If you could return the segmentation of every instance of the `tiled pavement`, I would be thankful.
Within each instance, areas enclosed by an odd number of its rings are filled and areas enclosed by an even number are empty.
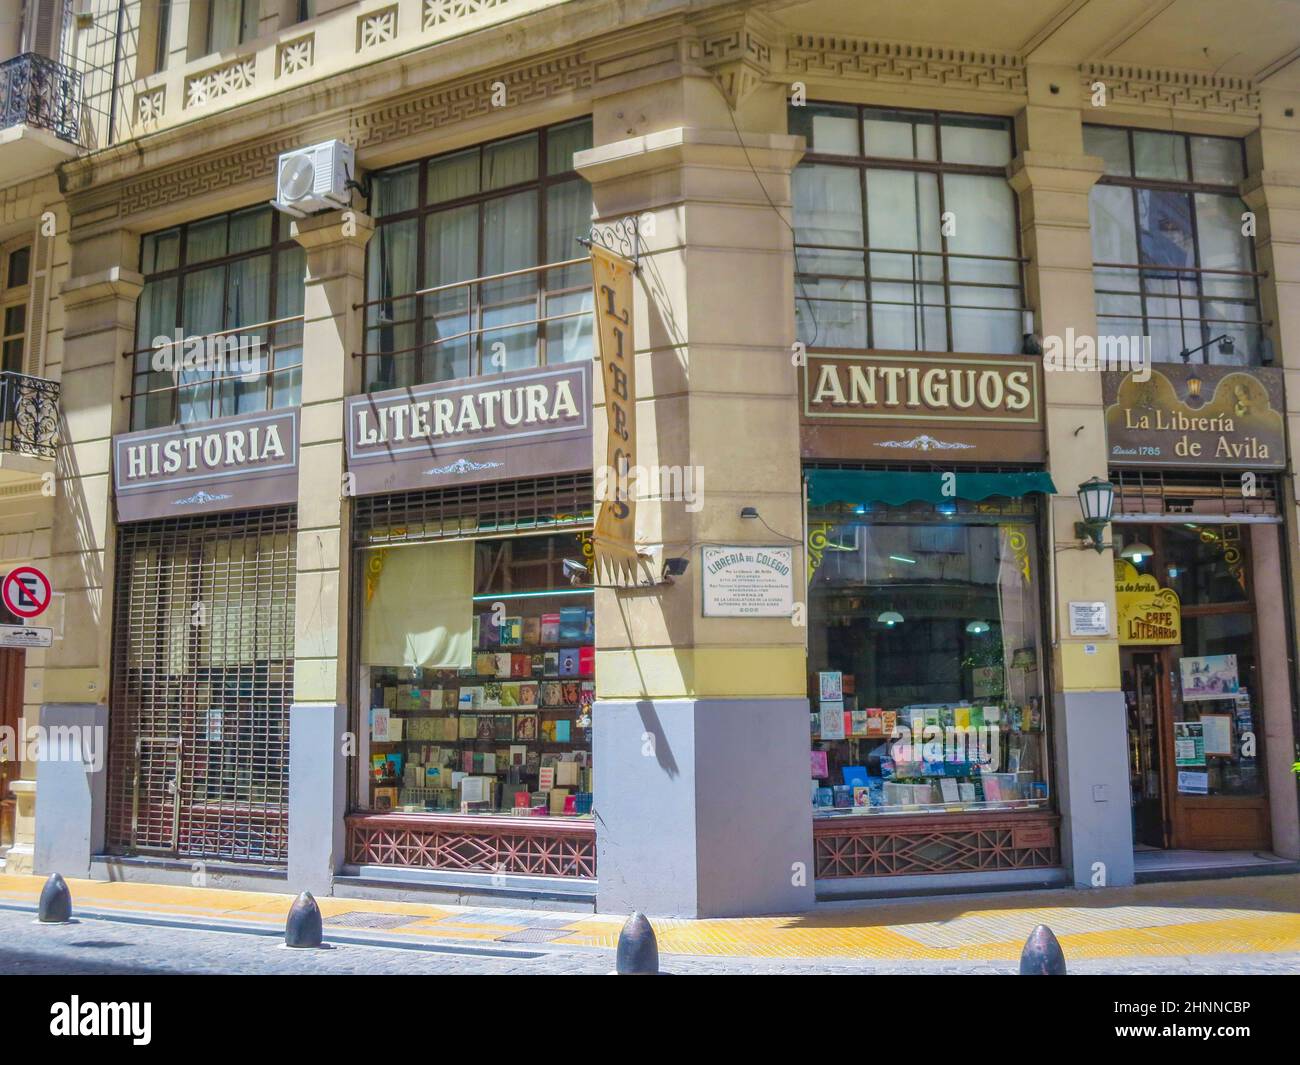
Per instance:
[[[1300,972],[1300,875],[1135,886],[1092,893],[1071,890],[819,906],[812,914],[765,918],[653,921],[665,967],[675,971],[813,971],[1012,972],[1027,934],[1041,922],[1055,930],[1073,971]],[[84,925],[38,930],[43,944],[68,943],[68,965],[77,964],[74,947],[94,924],[122,948],[102,954],[102,965],[123,964],[134,949],[144,960],[146,943],[187,937],[214,951],[216,941],[244,940],[215,954],[217,971],[245,971],[237,959],[250,951],[263,958],[253,971],[301,971],[369,971],[364,958],[383,953],[382,969],[499,971],[608,972],[622,917],[530,910],[320,898],[326,933],[341,948],[333,958],[306,960],[273,945],[293,897],[279,894],[75,879],[69,883]],[[25,941],[32,933],[31,914],[43,882],[40,877],[0,876],[0,927],[13,929]],[[20,947],[8,935],[0,943],[0,969],[24,970]],[[166,971],[197,971],[185,966],[195,953],[186,947],[187,958]],[[201,941],[197,928],[224,930]]]

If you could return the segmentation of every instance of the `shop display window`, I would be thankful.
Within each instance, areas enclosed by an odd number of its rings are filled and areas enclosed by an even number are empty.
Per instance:
[[[594,606],[592,589],[572,586],[563,571],[564,559],[583,559],[589,534],[573,533],[459,542],[433,546],[461,548],[472,571],[472,594],[429,601],[428,609],[402,605],[401,592],[424,581],[443,590],[456,584],[455,551],[409,562],[400,559],[398,598],[371,595],[363,619],[363,644],[361,676],[369,726],[363,804],[376,811],[429,812],[479,815],[591,817],[592,800],[591,722],[594,697]],[[391,556],[420,549],[420,545],[388,549],[379,565],[372,552],[366,568],[381,588]],[[465,665],[441,669],[449,654],[461,657]]]
[[[877,815],[974,810],[1046,809],[1049,801],[1049,755],[1044,694],[1040,602],[1042,597],[1036,509],[1025,500],[915,504],[899,507],[867,504],[809,513],[810,537],[825,546],[810,583],[811,802],[818,816]]]

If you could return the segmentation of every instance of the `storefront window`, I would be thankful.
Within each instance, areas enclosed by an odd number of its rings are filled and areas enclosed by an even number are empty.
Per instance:
[[[1175,362],[1186,349],[1192,362],[1237,365],[1260,362],[1261,317],[1251,238],[1243,234],[1242,218],[1247,209],[1237,190],[1245,172],[1243,143],[1225,138],[1085,125],[1085,150],[1104,159],[1106,171],[1090,195],[1097,319],[1104,338],[1149,337],[1154,360]]]
[[[813,805],[820,816],[1046,808],[1050,794],[1040,621],[1039,553],[1036,508],[1025,500],[896,505],[868,504],[809,512],[810,542],[825,545],[809,586]]]
[[[809,346],[998,353],[1019,352],[1022,340],[1021,281],[1015,198],[1004,173],[1013,153],[1011,124],[1003,118],[812,104],[789,109],[789,132],[805,136],[809,151],[793,176],[797,266],[796,312],[800,339]]]
[[[570,532],[483,540],[456,540],[361,551],[365,575],[361,673],[369,707],[367,776],[360,799],[369,809],[490,815],[591,817],[591,710],[594,699],[594,609],[592,589],[572,585],[564,570],[564,560],[583,561],[590,534]]]
[[[297,405],[300,397],[305,250],[290,237],[288,219],[266,205],[221,215],[147,235],[142,239],[141,270],[146,280],[138,302],[131,424],[137,430]]]
[[[591,120],[586,118],[384,171],[372,177],[377,230],[367,250],[366,385],[372,391],[591,358],[591,274],[585,265],[536,269],[581,257],[577,239],[591,227],[591,186],[573,171],[573,155],[591,145]],[[504,274],[512,275],[477,284],[457,284]]]

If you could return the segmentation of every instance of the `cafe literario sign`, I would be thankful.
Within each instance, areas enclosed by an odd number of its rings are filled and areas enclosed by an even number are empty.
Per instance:
[[[1118,642],[1122,645],[1164,645],[1181,643],[1181,605],[1177,592],[1170,588],[1161,587],[1154,576],[1139,573],[1131,562],[1118,558],[1114,563]]]
[[[346,402],[348,471],[354,478],[352,489],[357,495],[591,470],[591,368],[584,362],[454,380],[351,397]]]
[[[894,461],[918,458],[941,462],[1042,461],[1044,456],[1040,359],[962,354],[925,355],[897,352],[826,352],[808,353],[800,378],[802,454],[806,457]]]
[[[1268,367],[1242,368],[1201,365],[1164,364],[1151,370],[1147,381],[1132,373],[1106,373],[1103,382],[1109,456],[1112,464],[1264,469],[1285,467],[1285,453],[1281,370]]]
[[[114,485],[118,522],[129,522],[294,503],[297,499],[299,438],[297,409],[286,409],[129,433],[114,436]]]

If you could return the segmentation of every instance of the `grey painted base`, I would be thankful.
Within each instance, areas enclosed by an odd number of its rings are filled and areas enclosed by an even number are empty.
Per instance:
[[[288,892],[284,867],[260,866],[134,855],[130,856],[99,854],[92,858],[89,876],[93,880],[158,884],[173,886],[281,893]]]
[[[334,875],[344,862],[347,762],[344,747],[348,723],[347,707],[335,704],[294,703],[290,710],[288,888],[295,893],[304,891],[323,896],[331,894]]]
[[[619,914],[637,910],[653,916],[708,917],[803,912],[814,906],[812,822],[809,792],[808,702],[804,699],[712,699],[692,700],[598,701],[593,711],[594,808],[597,832],[598,910]]]
[[[106,811],[108,708],[101,703],[42,704],[39,721],[44,737],[41,757],[37,764],[36,817],[33,871],[40,876],[57,872],[66,876],[85,877],[89,872],[92,855],[103,849]]]
[[[1054,722],[1059,805],[1062,815],[1061,837],[1062,865],[1071,872],[1073,885],[1081,888],[1126,886],[1134,883],[1134,869],[1126,710],[1121,691],[1056,693]]]
[[[1063,887],[1071,884],[1071,877],[1065,869],[1029,869],[892,876],[831,878],[817,881],[816,892],[819,904],[850,900],[893,899],[961,895],[1001,891],[1020,891]]]

